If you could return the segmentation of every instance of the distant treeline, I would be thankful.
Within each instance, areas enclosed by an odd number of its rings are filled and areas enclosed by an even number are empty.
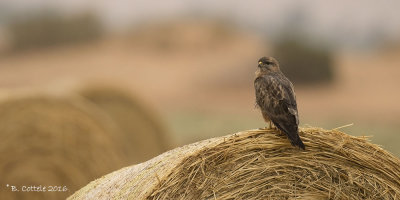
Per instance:
[[[103,31],[101,24],[96,15],[92,13],[85,13],[70,17],[65,17],[54,12],[45,11],[40,13],[33,14],[28,17],[24,17],[13,20],[9,23],[7,28],[11,38],[10,51],[18,51],[30,49],[48,47],[90,41],[99,38]]]
[[[306,40],[294,37],[284,37],[277,42],[274,47],[274,56],[278,59],[280,63],[280,67],[284,74],[285,74],[295,83],[302,84],[306,84],[327,82],[331,82],[334,78],[334,54],[332,50],[327,47],[320,46],[318,47],[312,44]]]

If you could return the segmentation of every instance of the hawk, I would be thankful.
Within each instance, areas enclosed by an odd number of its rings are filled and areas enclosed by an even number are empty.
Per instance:
[[[269,125],[271,128],[271,122],[280,130],[285,133],[293,146],[298,146],[304,150],[305,146],[299,136],[298,131],[298,126],[299,122],[296,99],[293,84],[284,75],[280,70],[278,61],[272,57],[262,57],[258,63],[258,68],[256,72],[256,77],[254,81],[256,100],[257,105],[260,109],[264,119]]]

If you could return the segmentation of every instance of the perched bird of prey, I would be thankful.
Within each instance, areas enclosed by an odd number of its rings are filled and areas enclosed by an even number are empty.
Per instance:
[[[293,84],[284,75],[280,70],[279,65],[277,60],[271,57],[262,57],[258,63],[258,68],[256,72],[256,76],[254,83],[256,98],[256,102],[262,113],[264,120],[271,126],[271,122],[279,129],[286,134],[293,146],[298,146],[304,150],[305,146],[299,136],[298,131],[298,126],[299,122],[296,99],[294,91]]]

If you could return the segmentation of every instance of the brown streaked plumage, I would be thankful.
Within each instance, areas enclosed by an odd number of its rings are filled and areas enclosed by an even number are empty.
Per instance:
[[[294,91],[293,85],[284,75],[279,69],[279,65],[277,60],[271,57],[262,57],[259,61],[258,68],[254,82],[256,98],[256,102],[266,122],[272,123],[279,129],[286,134],[293,146],[297,146],[303,149],[306,149],[298,134],[298,126],[299,122],[296,99]]]

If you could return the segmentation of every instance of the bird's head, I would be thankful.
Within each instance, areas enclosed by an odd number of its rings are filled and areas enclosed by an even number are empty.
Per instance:
[[[261,72],[274,72],[279,71],[279,64],[277,60],[275,58],[271,57],[263,57],[259,59],[258,64],[258,68],[260,71]]]

